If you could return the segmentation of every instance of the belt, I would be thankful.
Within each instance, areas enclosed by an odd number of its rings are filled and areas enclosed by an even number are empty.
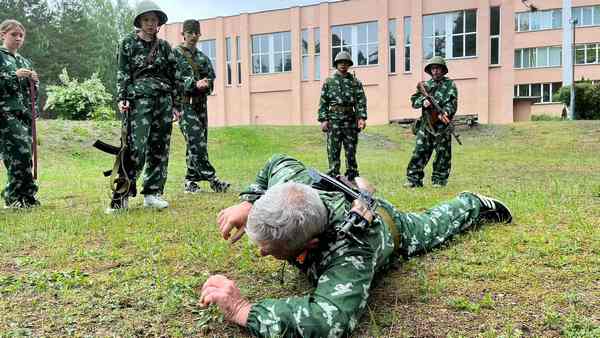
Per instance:
[[[354,112],[354,106],[347,106],[335,105],[330,107],[330,110],[338,112],[349,113]]]
[[[386,208],[379,208],[376,212],[387,226],[392,236],[396,251],[400,246],[400,241],[401,239],[400,234],[391,215],[384,209]]]

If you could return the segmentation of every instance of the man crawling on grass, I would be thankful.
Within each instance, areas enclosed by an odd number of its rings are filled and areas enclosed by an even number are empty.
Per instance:
[[[320,190],[314,187],[309,171],[300,161],[284,155],[274,155],[259,173],[254,183],[241,193],[241,203],[220,211],[217,221],[223,238],[236,242],[245,232],[259,248],[261,255],[288,261],[304,272],[316,287],[312,293],[305,296],[280,299],[266,299],[252,304],[242,296],[235,282],[222,275],[213,275],[203,284],[200,300],[202,306],[217,304],[227,320],[245,327],[254,335],[261,337],[336,337],[348,335],[354,330],[366,306],[375,274],[385,270],[396,256],[410,257],[416,254],[429,251],[455,235],[483,222],[511,223],[512,215],[507,206],[498,200],[472,193],[466,192],[423,213],[402,213],[384,199],[378,199],[380,207],[374,214],[359,200],[349,201],[342,192]],[[355,228],[348,234],[340,231],[351,210],[370,223],[365,229]]]

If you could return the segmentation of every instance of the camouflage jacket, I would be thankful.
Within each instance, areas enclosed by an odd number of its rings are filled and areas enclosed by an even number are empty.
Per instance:
[[[329,121],[354,121],[359,118],[367,120],[367,102],[362,83],[356,77],[349,73],[343,77],[337,70],[333,75],[325,80],[321,92],[318,115],[318,122]],[[334,107],[351,107],[352,111],[347,112],[339,111]]]
[[[324,191],[315,187],[328,210],[329,230],[320,237],[319,247],[307,252],[304,258],[290,262],[306,273],[312,284],[316,287],[312,293],[304,296],[279,299],[265,299],[253,305],[248,317],[247,326],[252,334],[262,337],[337,337],[350,334],[356,326],[360,317],[364,310],[375,273],[385,269],[391,261],[394,245],[388,226],[380,218],[376,218],[369,230],[355,235],[357,239],[337,238],[336,234],[350,208],[350,204],[341,192]],[[240,194],[242,200],[254,202],[271,186],[289,181],[307,184],[312,182],[304,165],[299,161],[284,155],[274,155],[257,175],[256,181]]]
[[[23,112],[30,116],[31,108],[29,88],[29,84],[28,79],[19,79],[16,75],[16,70],[21,68],[32,69],[32,65],[30,61],[19,54],[13,55],[4,47],[0,47],[0,112]]]
[[[452,118],[456,115],[458,100],[458,91],[453,81],[446,77],[444,77],[439,81],[435,81],[431,79],[425,82],[425,88],[430,95],[434,98],[442,109]],[[416,109],[422,108],[422,116],[423,122],[421,125],[426,128],[431,129],[428,124],[426,119],[428,119],[433,107],[427,108],[423,108],[423,103],[426,99],[417,89],[416,93],[411,96],[412,107]],[[433,127],[435,132],[444,130],[447,126],[438,120]]]
[[[131,33],[124,38],[120,47],[119,54],[117,80],[117,97],[119,101],[123,100],[169,94],[175,98],[179,92],[193,92],[195,85],[191,68],[186,64],[179,64],[171,46],[165,40],[159,39],[155,59],[147,66],[146,59],[152,48],[154,41],[144,41],[135,33]]]
[[[193,75],[195,81],[201,80],[205,78],[208,79],[209,87],[207,91],[202,92],[196,89],[195,89],[190,93],[186,93],[178,96],[178,101],[182,100],[186,97],[198,97],[206,101],[206,96],[210,94],[214,89],[214,81],[216,77],[211,61],[206,55],[196,48],[194,50],[190,50],[182,44],[175,48],[175,54],[177,58],[177,61],[181,68],[185,68],[185,65],[189,65],[192,69]]]

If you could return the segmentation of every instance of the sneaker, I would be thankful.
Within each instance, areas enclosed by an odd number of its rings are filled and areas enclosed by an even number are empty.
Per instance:
[[[41,205],[41,203],[33,196],[29,196],[27,197],[23,197],[16,200],[10,203],[6,204],[5,204],[4,208],[7,209],[25,209],[37,207]]]
[[[229,187],[230,187],[230,183],[223,181],[216,177],[211,180],[210,181],[210,185],[211,189],[215,192],[226,192]]]
[[[512,222],[512,214],[508,207],[502,202],[496,199],[481,195],[480,194],[472,193],[474,195],[478,198],[481,204],[479,218],[481,221],[495,223],[507,223],[507,224]]]
[[[19,209],[26,208],[25,204],[24,203],[21,199],[19,199],[12,202],[8,203],[5,204],[4,209]]]
[[[409,181],[408,181],[402,185],[406,188],[415,188],[422,187],[422,184],[417,183]]]
[[[157,194],[153,194],[149,195],[145,195],[144,197],[144,201],[143,205],[145,208],[149,208],[162,209],[166,208],[169,206],[168,202],[163,199],[161,195]]]
[[[105,210],[105,214],[113,214],[119,212],[126,211],[128,208],[128,197],[115,197],[113,196],[112,200],[111,198],[110,206]]]
[[[184,184],[184,193],[189,193],[193,194],[200,193],[201,191],[200,187],[198,186],[196,182],[186,180]]]
[[[26,206],[28,208],[38,207],[42,205],[41,204],[38,199],[34,196],[26,196],[28,197],[23,197],[23,202]]]

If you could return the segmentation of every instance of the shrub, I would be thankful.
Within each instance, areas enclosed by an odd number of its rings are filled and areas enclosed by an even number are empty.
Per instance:
[[[111,120],[115,120],[117,115],[116,114],[115,110],[109,106],[101,106],[97,108],[91,113],[90,117],[92,120],[103,121]]]
[[[576,98],[575,103],[576,119],[600,119],[600,86],[592,84],[592,82],[588,80],[575,83],[575,96]],[[570,86],[563,86],[554,96],[554,100],[562,103],[568,106],[570,105]]]
[[[84,120],[92,118],[95,116],[109,116],[108,110],[105,109],[112,99],[112,96],[108,93],[96,73],[90,78],[81,83],[76,79],[71,79],[64,68],[59,77],[61,84],[48,86],[47,92],[48,98],[44,108],[52,111],[62,118],[76,120]]]

